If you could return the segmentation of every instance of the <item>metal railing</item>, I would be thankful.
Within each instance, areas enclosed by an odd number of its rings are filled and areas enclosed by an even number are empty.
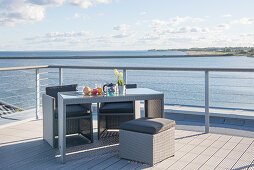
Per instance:
[[[54,79],[58,79],[57,84],[62,85],[64,80],[63,74],[65,74],[63,70],[75,69],[75,70],[79,69],[86,70],[109,70],[118,69],[123,71],[123,75],[125,83],[129,82],[128,81],[128,71],[148,71],[179,72],[204,72],[204,90],[205,96],[204,95],[205,107],[205,132],[208,133],[210,125],[209,122],[210,115],[209,114],[210,102],[209,98],[210,98],[209,90],[210,84],[209,79],[211,78],[208,73],[215,72],[234,72],[238,73],[243,72],[254,72],[254,69],[250,68],[203,68],[181,67],[118,67],[96,66],[77,66],[55,65],[45,65],[43,66],[18,67],[4,68],[0,68],[0,72],[12,71],[29,70],[35,70],[35,97],[36,119],[40,111],[41,99],[40,100],[41,89],[42,85],[44,87],[50,84],[42,84],[41,81],[51,79],[48,77],[44,78],[40,78],[40,75],[46,75],[52,73],[58,73],[57,78],[51,78]],[[49,69],[49,70],[53,69],[56,71],[52,72],[48,71],[49,72],[40,72],[44,69]],[[216,77],[219,78],[226,78],[224,77]],[[189,76],[183,76],[184,78]],[[201,78],[199,77],[193,77],[196,78]],[[73,73],[68,73],[71,74]]]

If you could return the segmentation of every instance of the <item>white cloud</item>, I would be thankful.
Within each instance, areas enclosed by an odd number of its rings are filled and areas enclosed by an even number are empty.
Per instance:
[[[175,34],[179,34],[192,33],[208,33],[210,30],[207,28],[195,27],[185,26],[185,27],[169,28],[159,29],[155,29],[153,33],[155,33],[159,35]]]
[[[126,31],[130,29],[130,25],[124,24],[120,24],[122,25],[117,25],[113,27],[113,30]]]
[[[0,25],[5,25],[12,26],[16,24],[17,23],[23,23],[28,22],[39,21],[43,19],[45,14],[45,8],[42,6],[37,5],[29,3],[26,2],[28,1],[22,0],[3,0],[1,1],[0,2]]]
[[[232,46],[245,46],[251,42],[251,38],[242,38],[238,36],[227,35],[214,32],[211,33],[202,35],[195,34],[197,35],[187,34],[171,34],[167,36],[160,36],[159,38],[155,34],[153,39],[153,34],[145,35],[142,39],[141,37],[140,42],[146,45],[146,47],[156,48],[161,49],[166,48],[164,49],[173,48],[183,48],[200,47],[204,47],[215,46],[219,47]]]
[[[37,21],[41,21],[45,16],[45,11],[46,7],[51,6],[57,5],[61,5],[66,1],[64,0],[0,0],[0,25],[14,26],[15,24],[20,23],[25,23]]]
[[[246,36],[248,37],[253,36],[254,36],[254,33],[248,33]]]
[[[235,20],[231,23],[234,24],[253,24],[254,22],[254,18],[249,18],[243,17],[245,18],[242,18],[238,20]]]
[[[70,0],[70,3],[75,6],[77,6],[83,8],[87,8],[96,4],[97,4],[101,3],[106,4],[111,2],[111,0]]]
[[[220,31],[226,30],[230,28],[230,25],[228,24],[221,24],[216,27],[217,30],[222,30]]]
[[[82,36],[80,37],[86,36],[84,37],[92,35],[92,33],[87,31],[81,31],[79,32],[67,32],[61,33],[57,32],[53,32],[45,34],[45,36],[41,36],[45,38],[49,38],[64,37],[78,37]]]
[[[196,27],[192,27],[189,29],[189,33],[190,32],[196,33],[194,32],[199,33],[207,33],[211,31],[207,28]]]
[[[152,20],[152,22],[151,26],[155,28],[158,27],[166,26],[170,24],[166,21],[158,20]]]
[[[124,24],[120,24],[122,25],[117,25],[113,27],[113,30],[118,31],[122,32],[121,33],[116,35],[111,36],[114,38],[124,38],[129,37],[135,34],[134,33],[134,32],[130,30],[130,25]]]
[[[28,0],[28,2],[38,5],[61,5],[66,1],[64,0]]]
[[[240,36],[245,37],[253,37],[254,35],[254,33],[243,33],[245,34],[241,34]]]
[[[51,32],[43,35],[32,37],[26,38],[25,40],[30,42],[33,43],[40,43],[57,42],[61,43],[72,42],[80,42],[89,39],[93,34],[91,32],[87,31],[82,31],[78,32],[62,32],[64,33],[56,32]]]
[[[181,23],[189,21],[192,22],[201,22],[205,20],[201,18],[196,18],[188,16],[184,17],[178,17],[178,16],[175,18],[170,19],[169,24],[172,25],[177,25]]]
[[[184,27],[178,28],[173,31],[173,33],[206,33],[210,31],[208,28],[194,27],[189,27],[188,26]]]
[[[182,27],[175,29],[174,28],[171,32],[170,30],[169,33],[186,33],[191,32],[192,28],[190,27],[186,26],[188,27]],[[197,30],[197,28],[193,28],[193,29]]]
[[[81,19],[85,21],[90,18],[89,17],[89,16],[85,14],[75,13],[74,14],[72,17],[68,17],[66,18],[67,20],[74,19]]]
[[[157,20],[153,20],[151,25],[153,29],[152,31],[144,34],[142,38],[139,38],[140,42],[144,42],[144,44],[153,48],[157,48],[162,49],[165,45],[167,49],[168,48],[181,48],[184,46],[185,48],[192,47],[197,47],[218,46],[251,46],[253,43],[253,34],[243,35],[232,34],[226,31],[233,25],[224,23],[211,27],[207,28],[209,27],[192,26],[192,23],[185,23],[179,26],[173,25],[169,21]],[[249,19],[241,20],[242,23],[248,23],[252,21],[250,18]],[[185,19],[179,19],[181,20],[175,19],[176,23],[181,23]]]
[[[154,33],[149,33],[151,34],[147,34],[141,39],[144,40],[156,40],[160,39],[160,36],[159,35]]]
[[[224,18],[229,18],[233,16],[230,14],[225,14],[221,16]]]
[[[121,28],[125,28],[126,27],[116,26],[115,29],[121,33],[116,35],[108,34],[92,33],[87,31],[73,32],[51,32],[46,34],[25,39],[26,40],[24,44],[34,49],[54,49],[97,50],[113,50],[140,49],[159,48],[157,49],[178,48],[202,47],[213,46],[248,46],[253,43],[253,33],[245,36],[241,35],[237,35],[225,34],[221,32],[216,31],[217,26],[212,29],[205,28],[199,27],[190,27],[190,26],[166,29],[159,32],[143,33],[138,36],[132,36],[131,32],[120,32]],[[209,30],[209,34],[205,34],[208,32]]]
[[[182,23],[187,22],[201,22],[205,20],[201,18],[196,18],[188,16],[184,17],[177,17],[179,16],[176,17],[169,20],[159,20],[155,19],[157,20],[152,20],[151,27],[156,28],[166,26],[176,26]]]
[[[117,35],[105,34],[101,35],[98,33],[92,33],[88,31],[81,31],[79,32],[51,32],[43,35],[37,36],[32,37],[24,39],[25,41],[26,46],[29,46],[34,49],[63,49],[88,50],[119,49],[117,50],[131,48],[136,40],[132,37],[130,37],[130,34],[125,34],[121,33]]]
[[[132,36],[133,34],[125,32],[115,35],[111,36],[114,38],[124,38]]]

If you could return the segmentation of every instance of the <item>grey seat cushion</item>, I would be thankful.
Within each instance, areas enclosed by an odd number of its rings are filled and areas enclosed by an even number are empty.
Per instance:
[[[128,101],[130,102],[115,102],[105,103],[101,103],[101,105],[99,109],[100,113],[129,113],[133,113],[134,111],[133,105],[133,101]],[[126,84],[126,88],[128,89],[133,88],[137,88],[137,84]]]
[[[102,103],[102,104],[99,110],[101,114],[106,113],[133,113],[133,103],[132,101],[130,102],[118,102]]]
[[[137,88],[137,84],[126,84],[126,89],[135,88]]]
[[[67,105],[66,108],[66,116],[69,117],[78,117],[87,115],[91,113],[90,106],[90,104],[84,104],[80,105],[75,104],[71,105]],[[55,116],[57,119],[58,115],[58,111],[56,108],[55,112]]]
[[[141,118],[137,119],[121,123],[120,125],[120,129],[137,132],[141,133],[152,134],[156,134],[169,129],[175,126],[175,121],[173,120],[161,118]]]

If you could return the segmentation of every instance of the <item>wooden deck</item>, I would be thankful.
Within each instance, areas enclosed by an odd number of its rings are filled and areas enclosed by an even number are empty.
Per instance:
[[[67,138],[68,145],[72,145],[67,148],[68,155],[66,164],[61,164],[59,161],[57,149],[53,149],[46,143],[42,139],[42,120],[31,121],[0,128],[0,169],[86,169],[173,169],[171,170],[183,169],[254,169],[254,138],[247,138],[232,136],[213,134],[205,134],[198,132],[180,130],[176,130],[176,152],[174,157],[165,160],[152,167],[148,165],[143,164],[121,159],[118,156],[118,137],[114,135],[110,136],[99,141],[96,141],[92,144],[87,144],[79,145],[85,141],[78,136],[74,136]]]

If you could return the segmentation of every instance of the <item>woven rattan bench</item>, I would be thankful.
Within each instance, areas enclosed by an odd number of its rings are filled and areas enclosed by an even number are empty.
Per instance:
[[[121,122],[119,136],[120,140],[119,153],[120,157],[125,159],[132,160],[153,165],[161,161],[174,155],[175,149],[175,122],[176,121],[162,118],[141,118],[137,119],[122,123]]]

